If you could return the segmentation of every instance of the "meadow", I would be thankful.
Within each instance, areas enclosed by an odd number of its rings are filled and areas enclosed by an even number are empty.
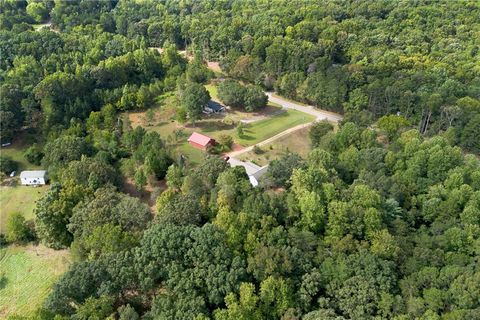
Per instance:
[[[64,250],[57,251],[40,245],[36,245],[18,246],[13,245],[0,249],[0,318],[4,319],[11,315],[15,315],[27,317],[32,315],[36,309],[40,307],[51,290],[52,286],[61,274],[66,271],[70,263],[70,257],[68,251]]]

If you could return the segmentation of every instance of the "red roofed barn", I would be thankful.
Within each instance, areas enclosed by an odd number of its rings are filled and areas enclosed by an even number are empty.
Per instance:
[[[188,138],[188,142],[193,146],[197,148],[204,149],[206,149],[208,145],[213,145],[215,144],[215,140],[207,136],[195,132]]]

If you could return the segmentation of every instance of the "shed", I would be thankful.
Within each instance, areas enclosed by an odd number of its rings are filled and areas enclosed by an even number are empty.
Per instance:
[[[251,162],[247,162],[241,161],[235,158],[229,158],[227,162],[229,163],[231,167],[240,166],[244,167],[247,174],[250,182],[254,187],[259,185],[260,180],[262,176],[266,173],[268,169],[268,165],[261,167]]]
[[[206,149],[208,145],[212,145],[216,144],[214,139],[196,132],[195,132],[188,138],[188,142],[193,146],[197,148],[204,149]]]
[[[36,170],[32,171],[23,171],[20,173],[20,177],[22,185],[44,185],[47,183],[48,179],[47,175],[45,170]]]

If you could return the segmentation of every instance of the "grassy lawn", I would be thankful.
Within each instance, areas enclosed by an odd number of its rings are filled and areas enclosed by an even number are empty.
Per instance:
[[[313,121],[314,117],[299,111],[289,109],[282,113],[267,119],[261,120],[248,125],[244,131],[244,137],[236,139],[236,142],[244,146],[252,145],[271,137],[287,129],[295,126]]]
[[[244,161],[250,161],[261,166],[268,164],[272,160],[277,159],[288,153],[296,153],[305,158],[311,150],[310,140],[308,136],[310,127],[306,127],[298,130],[275,141],[261,147],[263,152],[257,155],[252,151],[245,153],[240,156],[240,159]]]
[[[49,186],[36,187],[19,185],[15,187],[0,186],[0,232],[5,232],[5,225],[8,215],[15,212],[21,212],[28,221],[34,218],[33,210],[35,206],[35,202],[45,193]]]
[[[62,273],[66,271],[70,262],[69,255],[66,250],[61,251],[57,251],[40,246],[27,245],[29,246],[11,246],[0,249],[0,318],[4,319],[11,315],[30,316],[43,302],[48,295],[54,283]]]
[[[213,116],[196,122],[194,126],[187,124],[183,126],[174,121],[170,121],[162,122],[154,126],[147,127],[146,129],[159,132],[162,137],[166,138],[173,135],[176,130],[180,130],[183,132],[182,137],[176,143],[183,143],[193,131],[199,132],[216,139],[220,136],[224,134],[232,136],[237,144],[244,146],[249,146],[257,143],[275,135],[287,129],[295,126],[313,121],[314,117],[296,110],[287,110],[271,117],[248,124],[244,124],[244,136],[240,138],[236,133],[236,126],[223,123],[221,118]]]
[[[219,101],[218,96],[218,90],[216,86],[211,84],[207,84],[209,85],[205,85],[205,87],[210,94],[210,96],[212,99],[213,100]]]
[[[11,145],[6,147],[2,147],[0,150],[0,155],[8,157],[18,163],[18,172],[24,170],[33,170],[41,168],[30,163],[25,159],[23,155],[26,149],[34,143],[35,137],[32,136],[25,133],[21,133],[16,137],[15,137]]]

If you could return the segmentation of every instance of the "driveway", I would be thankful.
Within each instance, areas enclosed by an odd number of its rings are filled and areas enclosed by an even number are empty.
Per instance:
[[[297,110],[315,116],[317,121],[323,120],[327,120],[333,122],[339,122],[344,118],[339,114],[331,112],[317,109],[312,106],[304,105],[300,104],[287,100],[275,95],[271,92],[264,92],[268,97],[269,101],[280,105],[284,108]]]
[[[327,120],[333,122],[339,122],[344,118],[339,114],[335,113],[317,109],[312,106],[304,105],[299,104],[282,98],[275,95],[270,92],[264,92],[268,97],[270,101],[282,106],[283,108],[288,109],[292,109],[300,111],[311,115],[315,117],[315,121]],[[280,138],[293,132],[306,127],[310,126],[315,122],[309,122],[311,123],[302,124],[288,129],[271,137],[256,144],[256,146],[262,146],[270,143]],[[255,145],[253,145],[240,150],[232,151],[226,154],[231,157],[235,157],[247,152],[252,151]]]

